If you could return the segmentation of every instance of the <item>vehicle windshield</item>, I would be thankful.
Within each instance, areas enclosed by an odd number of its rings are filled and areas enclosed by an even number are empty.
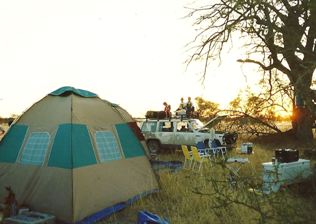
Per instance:
[[[195,120],[190,120],[191,125],[193,128],[193,129],[197,130],[202,128],[204,125],[200,120],[194,119]]]

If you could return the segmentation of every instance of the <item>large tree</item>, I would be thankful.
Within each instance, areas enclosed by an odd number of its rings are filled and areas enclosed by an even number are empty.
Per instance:
[[[244,43],[244,57],[237,61],[244,63],[252,63],[257,65],[261,68],[263,72],[269,72],[273,74],[280,72],[284,73],[288,78],[290,83],[293,87],[295,95],[300,103],[293,110],[297,116],[293,116],[294,120],[296,135],[301,140],[312,140],[312,114],[315,115],[316,110],[313,101],[313,95],[310,87],[312,83],[312,79],[316,66],[316,0],[208,0],[209,4],[198,8],[192,8],[189,16],[195,19],[195,26],[199,28],[199,32],[196,37],[195,42],[195,51],[192,55],[191,60],[201,59],[205,60],[204,75],[206,75],[207,67],[211,58],[219,58],[225,46],[235,41],[238,36]]]

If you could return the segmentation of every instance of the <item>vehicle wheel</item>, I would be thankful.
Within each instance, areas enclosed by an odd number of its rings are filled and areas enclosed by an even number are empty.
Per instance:
[[[160,147],[160,143],[156,140],[149,140],[147,143],[148,148],[150,152],[150,153],[154,153],[154,154],[159,152]]]

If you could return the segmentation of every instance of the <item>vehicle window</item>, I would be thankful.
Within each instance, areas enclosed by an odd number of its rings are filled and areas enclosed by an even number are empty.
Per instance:
[[[182,122],[178,122],[177,125],[177,132],[193,132],[192,128],[190,126],[187,121],[180,121]]]
[[[156,131],[157,123],[155,122],[144,122],[141,129],[142,132],[152,132]]]
[[[159,127],[158,131],[161,132],[173,132],[173,122],[165,121],[167,122],[161,122],[159,123]]]

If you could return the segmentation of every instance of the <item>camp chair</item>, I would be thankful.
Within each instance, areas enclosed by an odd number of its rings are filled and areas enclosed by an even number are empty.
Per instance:
[[[222,159],[226,159],[225,158],[227,151],[226,147],[224,146],[218,146],[213,150],[216,150],[218,155],[219,153],[222,157]]]
[[[184,157],[185,160],[184,161],[183,168],[186,169],[190,169],[192,165],[193,158],[192,157],[192,152],[189,152],[188,147],[185,145],[181,145],[182,150]],[[189,165],[186,165],[187,164]]]
[[[198,162],[199,164],[198,172],[199,170],[200,172],[203,163],[208,162],[209,160],[209,155],[207,154],[199,153],[198,149],[196,148],[198,147],[192,146],[191,147],[191,148],[193,160],[192,170],[195,170],[195,166]]]
[[[208,155],[209,157],[210,158],[215,156],[215,152],[214,154],[213,149],[211,149],[208,147],[208,143],[206,143],[201,141],[197,143],[196,142],[196,146],[200,154]]]
[[[214,149],[206,147],[205,143],[201,141],[197,143],[196,146],[200,154],[201,156],[201,154],[208,155],[210,159],[212,156],[215,160],[216,152],[215,147]]]
[[[220,155],[221,155],[223,160],[225,159],[225,154],[226,156],[227,151],[226,147],[221,145],[219,141],[216,139],[212,140],[214,141],[209,142],[209,147],[212,152],[215,156]],[[215,141],[216,140],[218,141]]]
[[[228,181],[229,182],[231,186],[236,187],[237,185],[237,181],[239,177],[240,177],[239,172],[242,166],[243,165],[250,162],[249,161],[248,158],[231,157],[226,160],[227,163],[230,163],[226,165],[227,169],[229,170]],[[228,165],[230,164],[236,164],[234,165]]]

